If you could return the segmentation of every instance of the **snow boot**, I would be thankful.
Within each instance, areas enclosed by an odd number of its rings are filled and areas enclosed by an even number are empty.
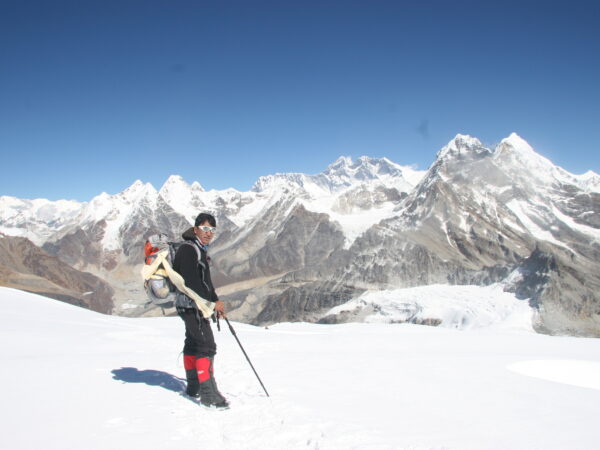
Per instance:
[[[198,398],[200,394],[199,393],[200,385],[197,373],[196,364],[196,357],[193,355],[184,355],[184,366],[186,373],[187,386],[186,391],[187,395],[194,398]]]
[[[207,406],[214,406],[218,408],[225,408],[229,406],[228,402],[218,390],[214,376],[213,357],[205,357],[196,359],[197,376],[199,383],[199,392],[201,404]]]

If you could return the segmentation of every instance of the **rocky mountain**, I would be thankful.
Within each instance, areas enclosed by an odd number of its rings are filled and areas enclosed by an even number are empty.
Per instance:
[[[377,286],[406,287],[438,283],[486,285],[495,282],[504,282],[522,298],[528,298],[539,311],[537,327],[540,331],[598,335],[600,304],[595,293],[600,286],[598,226],[600,196],[585,179],[571,175],[534,152],[525,141],[513,134],[493,150],[486,149],[477,139],[459,135],[442,150],[427,174],[406,199],[399,204],[397,216],[381,222],[367,231],[350,249],[351,258],[346,257],[347,263],[340,266],[333,278],[350,285],[373,289]]]
[[[91,274],[76,270],[38,247],[26,238],[18,237],[11,237],[0,234],[0,285],[19,289],[35,293],[108,314],[112,313],[113,305],[112,296],[114,291],[107,283]]]
[[[352,299],[366,291],[436,284],[501,284],[536,307],[538,331],[600,336],[599,266],[600,260],[600,177],[592,172],[579,176],[568,173],[538,154],[515,133],[490,150],[474,137],[459,135],[438,152],[436,160],[426,172],[400,166],[384,158],[340,158],[319,175],[279,174],[260,177],[250,191],[205,191],[199,183],[188,184],[179,176],[171,176],[159,191],[139,181],[117,195],[102,194],[87,203],[32,201],[1,197],[0,232],[27,237],[77,269],[89,271],[107,280],[114,289],[117,314],[147,314],[138,277],[143,237],[160,230],[176,237],[202,209],[216,214],[220,231],[211,249],[215,282],[221,297],[229,303],[232,318],[259,324],[293,320],[320,320],[329,309]]]

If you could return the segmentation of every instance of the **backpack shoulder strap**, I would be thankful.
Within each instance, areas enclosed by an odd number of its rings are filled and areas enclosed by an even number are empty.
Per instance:
[[[186,240],[182,242],[181,245],[187,245],[193,247],[196,252],[197,256],[197,262],[202,265],[203,265],[201,258],[201,251],[198,247],[193,241]]]

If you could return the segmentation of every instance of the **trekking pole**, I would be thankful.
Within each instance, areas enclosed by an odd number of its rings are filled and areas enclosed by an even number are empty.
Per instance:
[[[231,332],[235,338],[241,349],[249,364],[261,385],[267,396],[268,397],[270,397],[265,387],[255,369],[251,362],[242,345],[236,334],[236,333],[226,316],[223,316]]]

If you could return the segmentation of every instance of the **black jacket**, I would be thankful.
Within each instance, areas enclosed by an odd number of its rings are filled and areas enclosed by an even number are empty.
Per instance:
[[[173,269],[183,277],[186,286],[194,291],[202,297],[210,301],[214,302],[218,301],[218,297],[213,286],[210,273],[209,260],[205,251],[200,244],[192,230],[188,230],[182,235],[188,243],[181,245],[177,251],[173,263]],[[201,256],[199,261],[197,251],[199,251]]]

